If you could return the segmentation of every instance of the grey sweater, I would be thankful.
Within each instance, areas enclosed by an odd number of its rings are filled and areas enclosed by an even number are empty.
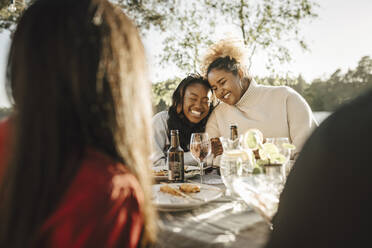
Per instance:
[[[167,123],[168,115],[168,111],[163,111],[158,113],[154,116],[152,120],[153,132],[153,149],[154,151],[151,157],[154,166],[166,166],[167,147],[169,147],[170,143],[167,133],[168,133],[168,127]],[[191,152],[184,152],[184,161],[185,165],[193,165],[197,166],[198,164],[196,160],[192,157]]]

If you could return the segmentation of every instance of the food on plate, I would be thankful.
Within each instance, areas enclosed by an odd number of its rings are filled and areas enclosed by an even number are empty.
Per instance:
[[[184,171],[185,169],[185,172],[197,171],[196,170],[198,171],[200,169],[198,167],[192,166],[185,166]]]
[[[196,193],[200,192],[200,187],[198,185],[192,184],[181,184],[179,187],[180,190],[185,193]]]
[[[153,170],[152,172],[154,176],[167,176],[168,174],[168,172],[164,170],[157,171]]]
[[[153,168],[152,171],[153,176],[160,177],[164,177],[168,176],[168,170],[163,168],[160,169],[160,171],[158,167],[157,169]],[[190,176],[195,174],[198,170],[199,169],[194,166],[185,166],[185,174],[190,175]]]
[[[164,185],[160,187],[160,191],[164,193],[166,193],[177,196],[182,196],[182,193],[178,191],[180,190],[170,187],[172,186],[166,185]]]
[[[200,192],[200,188],[198,185],[192,184],[183,184],[179,185],[179,188],[174,188],[167,184],[164,185],[160,187],[160,189],[161,192],[170,194],[176,196],[187,196],[183,193],[196,193]]]

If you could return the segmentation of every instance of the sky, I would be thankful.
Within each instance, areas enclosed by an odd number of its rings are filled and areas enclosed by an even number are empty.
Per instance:
[[[292,62],[286,65],[276,65],[277,72],[287,72],[293,76],[302,75],[308,83],[317,78],[325,78],[331,74],[339,68],[344,72],[348,70],[356,67],[360,58],[367,55],[372,57],[372,34],[371,30],[372,24],[372,0],[323,0],[317,2],[321,5],[318,10],[318,18],[301,26],[301,30],[306,42],[308,43],[310,51],[304,51],[297,47],[291,48]],[[182,72],[168,68],[167,70],[158,67],[154,58],[155,54],[159,51],[161,39],[157,34],[147,36],[144,41],[150,68],[150,78],[154,81],[162,80],[176,76],[183,77],[188,72]],[[0,107],[9,106],[4,87],[5,69],[6,62],[9,43],[9,33],[5,32],[0,33]],[[269,76],[264,64],[264,59],[258,59],[252,64],[251,73],[254,76]]]

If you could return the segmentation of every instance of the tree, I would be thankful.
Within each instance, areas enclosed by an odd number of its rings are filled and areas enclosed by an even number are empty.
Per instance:
[[[295,81],[295,84],[291,85],[292,88],[296,90],[299,94],[304,95],[305,93],[305,91],[309,86],[303,78],[301,74],[297,77],[296,83]]]
[[[249,1],[237,0],[204,0],[200,1],[192,0],[110,0],[114,3],[118,4],[135,22],[144,36],[150,32],[160,32],[163,37],[163,49],[157,57],[160,63],[164,66],[172,64],[185,71],[196,71],[199,67],[199,60],[203,51],[213,40],[214,34],[219,32],[218,27],[224,24],[234,25],[240,31],[240,35],[250,50],[249,56],[252,64],[253,58],[257,51],[263,52],[267,58],[267,67],[272,69],[272,64],[278,61],[283,63],[290,61],[291,57],[288,43],[293,40],[303,48],[307,47],[305,42],[300,36],[300,25],[305,20],[316,17],[315,8],[317,4],[311,0],[288,0],[284,1],[272,0],[253,0]],[[0,16],[1,27],[8,29],[16,22],[22,9],[15,13],[3,10],[7,13]],[[21,0],[17,0],[16,2],[24,2]]]
[[[251,64],[257,51],[263,52],[267,58],[267,67],[272,69],[275,62],[289,62],[291,58],[289,47],[289,42],[294,41],[303,48],[307,48],[306,43],[300,35],[300,24],[305,21],[316,17],[315,9],[318,5],[311,0],[289,0],[285,1],[269,0],[254,1],[232,0],[205,0],[201,1],[191,0],[170,0],[166,1],[154,0],[131,1],[127,0],[117,0],[120,5],[137,23],[144,35],[152,28],[161,31],[164,38],[162,52],[158,55],[159,63],[165,66],[171,63],[185,71],[194,71],[198,69],[202,50],[208,46],[219,31],[218,26],[229,24],[235,26],[240,32],[240,36],[248,47],[250,51],[249,57]]]
[[[17,22],[27,5],[30,1],[27,1],[27,3],[23,0],[13,0],[13,5],[11,5],[12,1],[10,0],[2,0],[0,4],[0,31],[1,33],[4,29],[5,30],[13,31]]]
[[[173,78],[175,79],[171,79],[153,84],[152,87],[152,94],[153,98],[152,100],[153,104],[154,112],[155,113],[165,110],[170,107],[172,100],[172,95],[177,86],[181,79],[177,78]]]
[[[174,64],[180,69],[187,72],[198,72],[201,56],[201,51],[205,50],[212,42],[210,38],[214,27],[214,22],[210,21],[207,25],[210,29],[206,29],[204,25],[200,25],[203,23],[204,14],[200,11],[198,11],[195,3],[191,3],[191,8],[177,9],[176,13],[177,13],[173,20],[173,29],[178,30],[178,32],[169,32],[166,36],[163,42],[164,48],[162,53],[158,55],[158,57],[164,67],[169,63]]]
[[[314,111],[333,111],[342,105],[362,94],[372,89],[372,60],[369,56],[365,56],[360,59],[357,67],[354,69],[349,69],[344,75],[339,68],[326,80],[322,80],[318,79],[313,81],[311,85],[305,90],[304,96]]]
[[[162,31],[166,31],[167,27],[169,23],[169,18],[175,15],[176,0],[110,0],[116,4],[123,9],[126,14],[135,22],[140,31],[144,35],[152,28]]]
[[[355,72],[354,76],[356,81],[364,83],[368,83],[372,84],[372,58],[368,56],[365,56],[361,58],[355,71]]]
[[[255,53],[259,50],[267,55],[267,68],[272,68],[273,63],[278,62],[289,62],[291,59],[290,51],[288,47],[290,39],[296,41],[302,48],[307,49],[306,42],[300,36],[300,23],[307,19],[311,19],[316,17],[315,8],[319,5],[309,0],[289,0],[285,1],[269,0],[255,1],[233,0],[226,1],[214,0],[205,0],[206,4],[221,14],[228,22],[233,24],[240,29],[241,36],[250,51],[249,57],[251,65]]]

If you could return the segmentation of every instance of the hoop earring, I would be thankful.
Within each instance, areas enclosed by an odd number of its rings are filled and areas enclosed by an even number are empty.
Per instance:
[[[212,104],[214,107],[218,105],[220,101],[215,94],[214,90],[213,92],[212,90]]]
[[[242,90],[243,90],[242,81],[243,80],[239,80],[239,85],[241,89]]]

